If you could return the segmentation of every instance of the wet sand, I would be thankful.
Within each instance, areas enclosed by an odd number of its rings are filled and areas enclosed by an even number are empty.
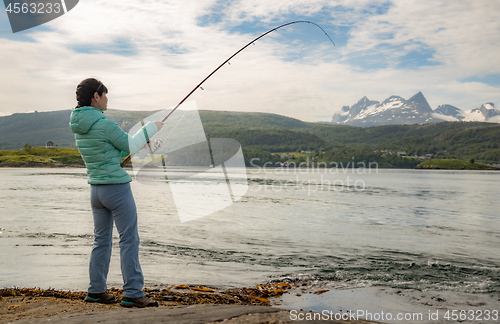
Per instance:
[[[290,309],[301,308],[308,311],[320,312],[327,310],[342,313],[354,313],[359,318],[387,323],[402,323],[407,324],[426,323],[430,324],[441,323],[500,323],[500,293],[478,294],[443,291],[421,291],[413,289],[399,289],[383,287],[371,287],[352,289],[337,289],[325,285],[322,290],[328,290],[320,295],[306,291],[297,296],[293,293],[281,295],[277,301],[287,306],[278,306]]]
[[[124,319],[134,323],[213,323],[218,322],[247,324],[262,323],[386,323],[500,323],[500,294],[472,294],[451,292],[419,291],[411,289],[400,289],[377,287],[346,289],[321,284],[280,282],[279,283],[259,285],[249,288],[238,288],[224,289],[191,285],[155,286],[144,289],[147,296],[158,301],[160,305],[158,308],[136,309],[123,308],[117,304],[107,305],[83,302],[86,292],[77,292],[35,289],[0,289],[0,323],[68,323],[72,324],[93,322],[122,323]],[[468,318],[464,321],[454,320],[445,317],[447,313],[451,316],[453,309],[458,314],[462,311],[475,313],[473,319]],[[124,291],[111,288],[110,292],[120,299]],[[485,319],[488,312],[490,319]]]
[[[349,323],[362,324],[374,322],[359,320],[352,321],[334,320],[330,321],[320,320],[318,314],[302,311],[294,311],[294,318],[289,310],[269,306],[273,304],[268,298],[276,298],[285,294],[294,287],[285,283],[270,285],[261,285],[251,288],[217,290],[200,286],[193,286],[181,285],[146,289],[146,295],[158,301],[160,306],[156,308],[136,309],[123,308],[117,304],[106,305],[95,303],[88,303],[83,301],[86,292],[75,292],[35,289],[23,289],[17,288],[0,290],[0,323],[14,323],[18,324],[33,323],[66,323],[73,324],[94,322],[121,323],[125,320],[132,323],[214,323],[223,321],[228,324],[281,323],[292,323],[297,321],[293,318],[312,319],[317,319],[300,321],[304,323]],[[117,289],[110,290],[117,298],[121,297],[122,291]]]

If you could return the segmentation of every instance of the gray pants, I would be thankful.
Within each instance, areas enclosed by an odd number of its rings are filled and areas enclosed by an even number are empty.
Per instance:
[[[142,297],[144,294],[142,290],[144,280],[138,257],[139,241],[136,206],[129,183],[122,184],[91,185],[91,203],[94,221],[94,232],[95,236],[90,259],[89,273],[90,281],[88,293],[101,293],[106,291],[107,287],[106,283],[112,248],[113,220],[116,225],[119,235],[121,269],[123,280],[124,297],[133,298]]]

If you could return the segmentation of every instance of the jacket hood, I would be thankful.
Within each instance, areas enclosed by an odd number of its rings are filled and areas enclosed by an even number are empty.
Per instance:
[[[105,115],[98,109],[88,106],[84,106],[86,107],[73,108],[70,118],[70,122],[69,124],[71,129],[73,133],[80,134],[86,134],[90,129],[97,121],[101,119],[105,119]]]

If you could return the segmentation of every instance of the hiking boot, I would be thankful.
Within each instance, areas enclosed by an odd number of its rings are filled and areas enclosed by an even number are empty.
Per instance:
[[[90,302],[108,304],[115,303],[117,302],[114,295],[104,292],[105,293],[96,294],[88,293],[84,300],[86,302]]]
[[[158,307],[158,303],[149,299],[144,296],[143,296],[139,298],[133,298],[123,297],[120,303],[121,306],[126,307],[137,307],[141,308],[148,307]]]

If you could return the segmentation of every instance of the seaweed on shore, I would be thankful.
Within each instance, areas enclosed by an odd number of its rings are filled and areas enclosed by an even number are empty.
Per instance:
[[[86,292],[81,292],[61,291],[50,288],[49,289],[31,288],[16,288],[6,288],[0,289],[0,300],[4,297],[52,297],[72,300],[79,299],[84,299],[86,295]]]
[[[218,290],[199,286],[189,285],[155,286],[151,288],[144,288],[145,295],[149,298],[164,302],[180,305],[207,304],[224,304],[247,305],[270,305],[270,298],[278,297],[289,292],[286,290],[293,287],[287,283],[277,283],[275,284],[263,284],[248,288],[237,288],[222,290]],[[21,297],[25,298],[44,297],[52,297],[73,300],[83,300],[87,293],[80,291],[75,292],[69,291],[62,291],[50,288],[49,289],[31,288],[19,288],[16,287],[0,289],[0,300],[5,297]],[[114,294],[117,299],[121,298],[124,290],[116,288],[109,288],[108,292]]]

